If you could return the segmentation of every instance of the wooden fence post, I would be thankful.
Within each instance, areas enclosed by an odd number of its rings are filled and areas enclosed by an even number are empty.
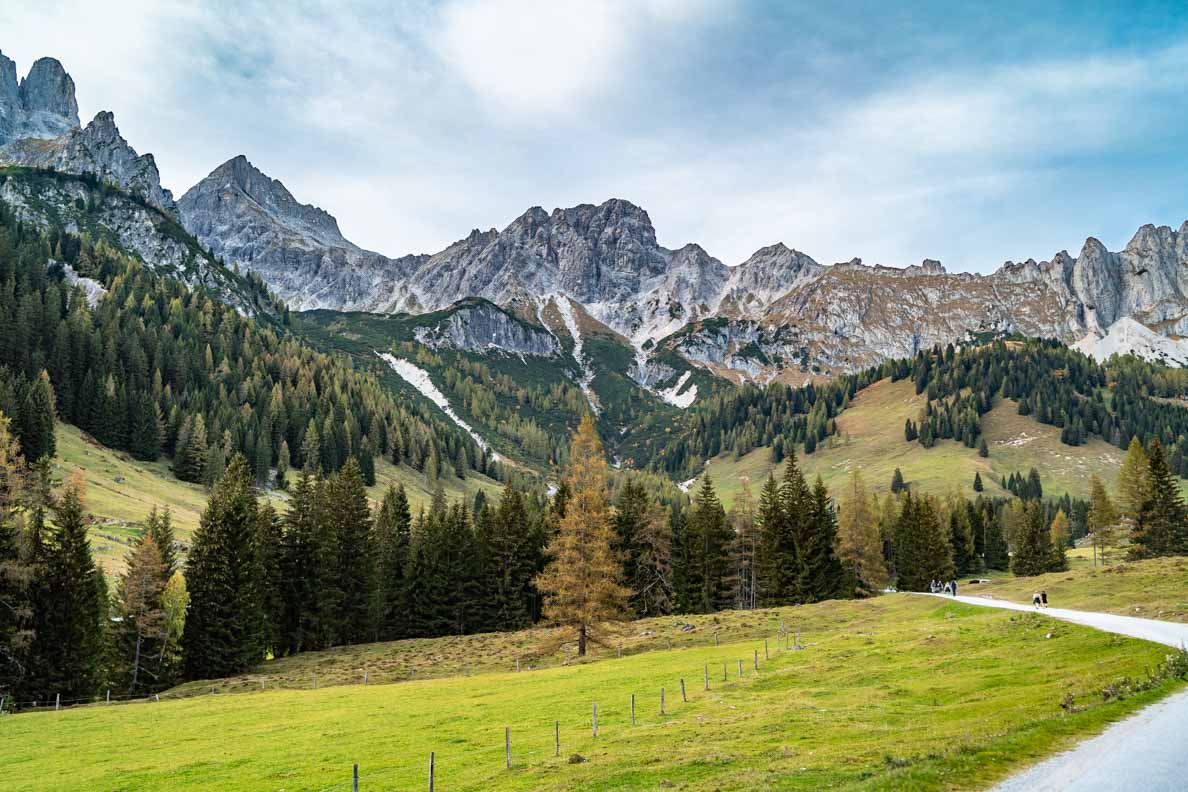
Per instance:
[[[106,692],[106,704],[110,704],[111,695],[110,694],[110,688],[108,688]]]
[[[368,685],[369,681],[369,670],[365,668],[364,678],[363,682],[364,686]]]
[[[429,759],[429,775],[428,786],[429,792],[434,792],[434,781],[435,759],[434,752],[431,752]]]
[[[631,711],[631,722],[632,726],[636,725],[635,712],[635,695],[633,692],[631,695],[630,713]]]
[[[596,738],[598,733],[597,706],[596,701],[592,705],[592,736]]]
[[[559,721],[555,720],[554,728],[555,734],[555,756],[559,756]]]
[[[708,691],[709,687],[708,662],[704,666],[704,689]]]
[[[664,703],[664,689],[665,688],[661,687],[660,692],[660,714],[663,715],[665,714]]]
[[[353,766],[353,792],[359,792],[358,764],[356,762]]]
[[[519,673],[521,669],[520,668],[520,660],[518,657],[516,660],[516,672]]]
[[[682,701],[687,704],[687,699],[685,681],[682,677],[680,682],[682,697]]]
[[[758,669],[758,652],[755,648],[753,662],[754,670],[757,671]]]
[[[742,679],[743,673],[743,669],[742,660],[740,659],[736,662],[738,662],[738,677]]]
[[[511,768],[510,734],[510,727],[505,727],[505,747],[506,769],[510,770]]]
[[[768,640],[766,637],[764,642],[765,652],[765,661],[769,659],[769,655]]]
[[[724,683],[728,679],[727,674],[727,664],[723,663],[723,679]]]
[[[60,708],[60,693],[57,693],[55,699],[55,711],[58,711]]]

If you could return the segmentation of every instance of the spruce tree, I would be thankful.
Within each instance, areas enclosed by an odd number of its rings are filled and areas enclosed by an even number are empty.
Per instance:
[[[102,574],[93,561],[81,493],[76,485],[69,485],[53,505],[55,526],[49,531],[41,574],[43,583],[34,604],[37,611],[35,643],[37,685],[44,696],[60,694],[65,699],[89,698],[96,690],[103,644],[102,637],[107,611]]]
[[[934,509],[928,498],[923,496],[914,496],[909,492],[904,497],[894,531],[893,546],[897,586],[900,590],[913,591],[926,591],[931,581],[951,579],[955,573],[947,532],[942,529]]]
[[[906,485],[901,471],[897,466],[894,471],[890,486],[890,491],[894,494],[898,494],[904,490]]]
[[[24,476],[24,463],[8,417],[0,412],[0,695],[12,696],[24,680],[27,668],[26,652],[33,637],[31,626],[33,607],[30,597],[30,570],[21,547],[21,532],[17,514],[19,508]]]
[[[602,448],[591,416],[586,413],[571,444],[570,459],[565,478],[569,486],[569,500],[558,530],[548,547],[549,563],[536,580],[537,589],[545,596],[545,617],[577,634],[578,656],[585,656],[588,640],[596,638],[600,624],[626,618],[630,591],[621,583],[622,568],[613,551],[614,534],[607,503],[607,467]]]
[[[285,643],[284,619],[285,613],[285,571],[282,523],[272,505],[266,501],[258,508],[258,538],[260,561],[260,598],[264,614],[264,635],[265,651],[275,656],[282,655]]]
[[[411,514],[407,497],[403,485],[390,485],[384,495],[374,521],[375,544],[377,564],[373,622],[375,626],[377,640],[394,640],[408,636],[408,620],[405,612],[406,598],[405,572],[408,564],[411,539]]]
[[[811,600],[811,591],[806,591],[807,581],[806,553],[810,552],[811,536],[815,526],[815,519],[813,498],[794,455],[790,454],[788,458],[779,492],[781,511],[784,523],[781,532],[785,550],[783,555],[787,562],[777,572],[781,604],[800,604]]]
[[[327,515],[333,522],[338,550],[338,565],[337,576],[341,593],[339,617],[339,640],[351,644],[367,641],[372,633],[370,620],[373,608],[375,561],[370,512],[365,489],[357,461],[354,457],[348,459],[344,467],[329,480],[326,488],[329,505]]]
[[[626,482],[616,504],[613,520],[616,533],[616,541],[613,548],[623,561],[624,581],[633,592],[632,601],[635,605],[635,594],[639,589],[639,559],[642,549],[639,543],[639,537],[646,519],[649,506],[649,499],[646,491],[642,485],[632,478]]]
[[[803,567],[802,586],[804,600],[809,602],[832,598],[840,595],[852,596],[854,591],[844,592],[843,587],[843,570],[836,552],[837,530],[836,515],[822,479],[818,476],[813,487],[809,517],[809,529],[801,555]]]
[[[786,534],[787,523],[783,510],[783,503],[779,495],[779,489],[774,476],[769,474],[760,495],[758,510],[759,536],[759,547],[757,563],[757,583],[759,603],[766,607],[783,603],[784,592],[782,584],[783,570],[793,563],[794,555],[791,551]]]
[[[1023,520],[1016,540],[1014,552],[1011,558],[1011,570],[1018,576],[1034,576],[1048,571],[1053,556],[1050,528],[1045,518],[1044,504],[1037,500],[1030,500],[1023,506]]]
[[[28,385],[21,410],[21,417],[18,435],[23,455],[27,460],[34,461],[46,457],[53,457],[56,452],[56,447],[54,423],[55,419],[55,399],[53,389],[46,371],[42,370],[37,377]]]
[[[635,538],[637,553],[631,590],[631,604],[637,615],[643,618],[668,614],[673,609],[672,556],[673,532],[670,517],[659,504],[653,501],[649,503],[643,519]]]
[[[975,476],[973,482],[973,491],[979,493],[983,492],[984,488],[982,480],[980,476],[980,472],[975,472]]]
[[[1140,508],[1133,532],[1129,554],[1132,559],[1150,558],[1188,552],[1188,515],[1175,478],[1168,465],[1161,442],[1157,438],[1152,440],[1148,453],[1148,470],[1145,482],[1146,498]]]
[[[175,540],[171,511],[167,505],[161,512],[155,505],[151,509],[143,524],[142,533],[151,537],[154,541],[161,559],[163,584],[179,569],[176,555]]]
[[[191,601],[183,641],[187,675],[192,679],[223,677],[243,672],[262,659],[266,641],[262,573],[259,543],[258,507],[251,471],[246,459],[238,453],[214,488],[194,536],[186,576]]]

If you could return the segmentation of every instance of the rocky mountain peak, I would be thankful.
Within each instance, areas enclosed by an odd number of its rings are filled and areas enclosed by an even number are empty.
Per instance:
[[[21,82],[19,90],[20,98],[27,112],[34,113],[42,112],[65,119],[75,126],[79,126],[78,111],[74,81],[56,58],[42,57],[34,63],[25,79]]]
[[[342,235],[335,217],[319,207],[299,202],[282,182],[265,175],[242,154],[231,158],[215,169],[205,178],[185,193],[179,203],[183,206],[200,202],[206,198],[230,191],[238,193],[294,232],[312,237],[321,243],[337,247],[351,247]]]
[[[73,80],[56,59],[42,58],[35,62],[26,77],[18,83],[15,62],[0,53],[0,145],[23,138],[55,138],[79,126],[78,110]]]

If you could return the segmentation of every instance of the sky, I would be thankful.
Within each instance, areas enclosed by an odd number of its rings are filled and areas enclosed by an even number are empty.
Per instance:
[[[83,123],[108,108],[135,149],[155,154],[164,182],[177,196],[227,159],[242,154],[304,201],[332,212],[347,239],[389,255],[438,251],[476,228],[502,228],[533,205],[549,209],[622,197],[647,209],[662,244],[673,248],[694,241],[727,264],[738,264],[762,246],[781,241],[827,264],[852,258],[899,267],[936,257],[952,271],[991,271],[1005,260],[1046,259],[1063,248],[1075,255],[1088,235],[1118,250],[1144,222],[1178,227],[1188,216],[1188,11],[1182,3],[1043,3],[729,2],[725,0],[473,0],[305,3],[40,2],[0,4],[0,50],[15,60],[20,75],[40,56],[58,57],[75,80]]]

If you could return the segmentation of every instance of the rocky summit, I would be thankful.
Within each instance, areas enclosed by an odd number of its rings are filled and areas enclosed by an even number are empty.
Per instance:
[[[74,82],[58,60],[51,58],[41,58],[34,63],[26,77],[18,83],[16,63],[0,52],[0,145],[22,138],[44,139],[57,137],[79,126],[79,121]]]

